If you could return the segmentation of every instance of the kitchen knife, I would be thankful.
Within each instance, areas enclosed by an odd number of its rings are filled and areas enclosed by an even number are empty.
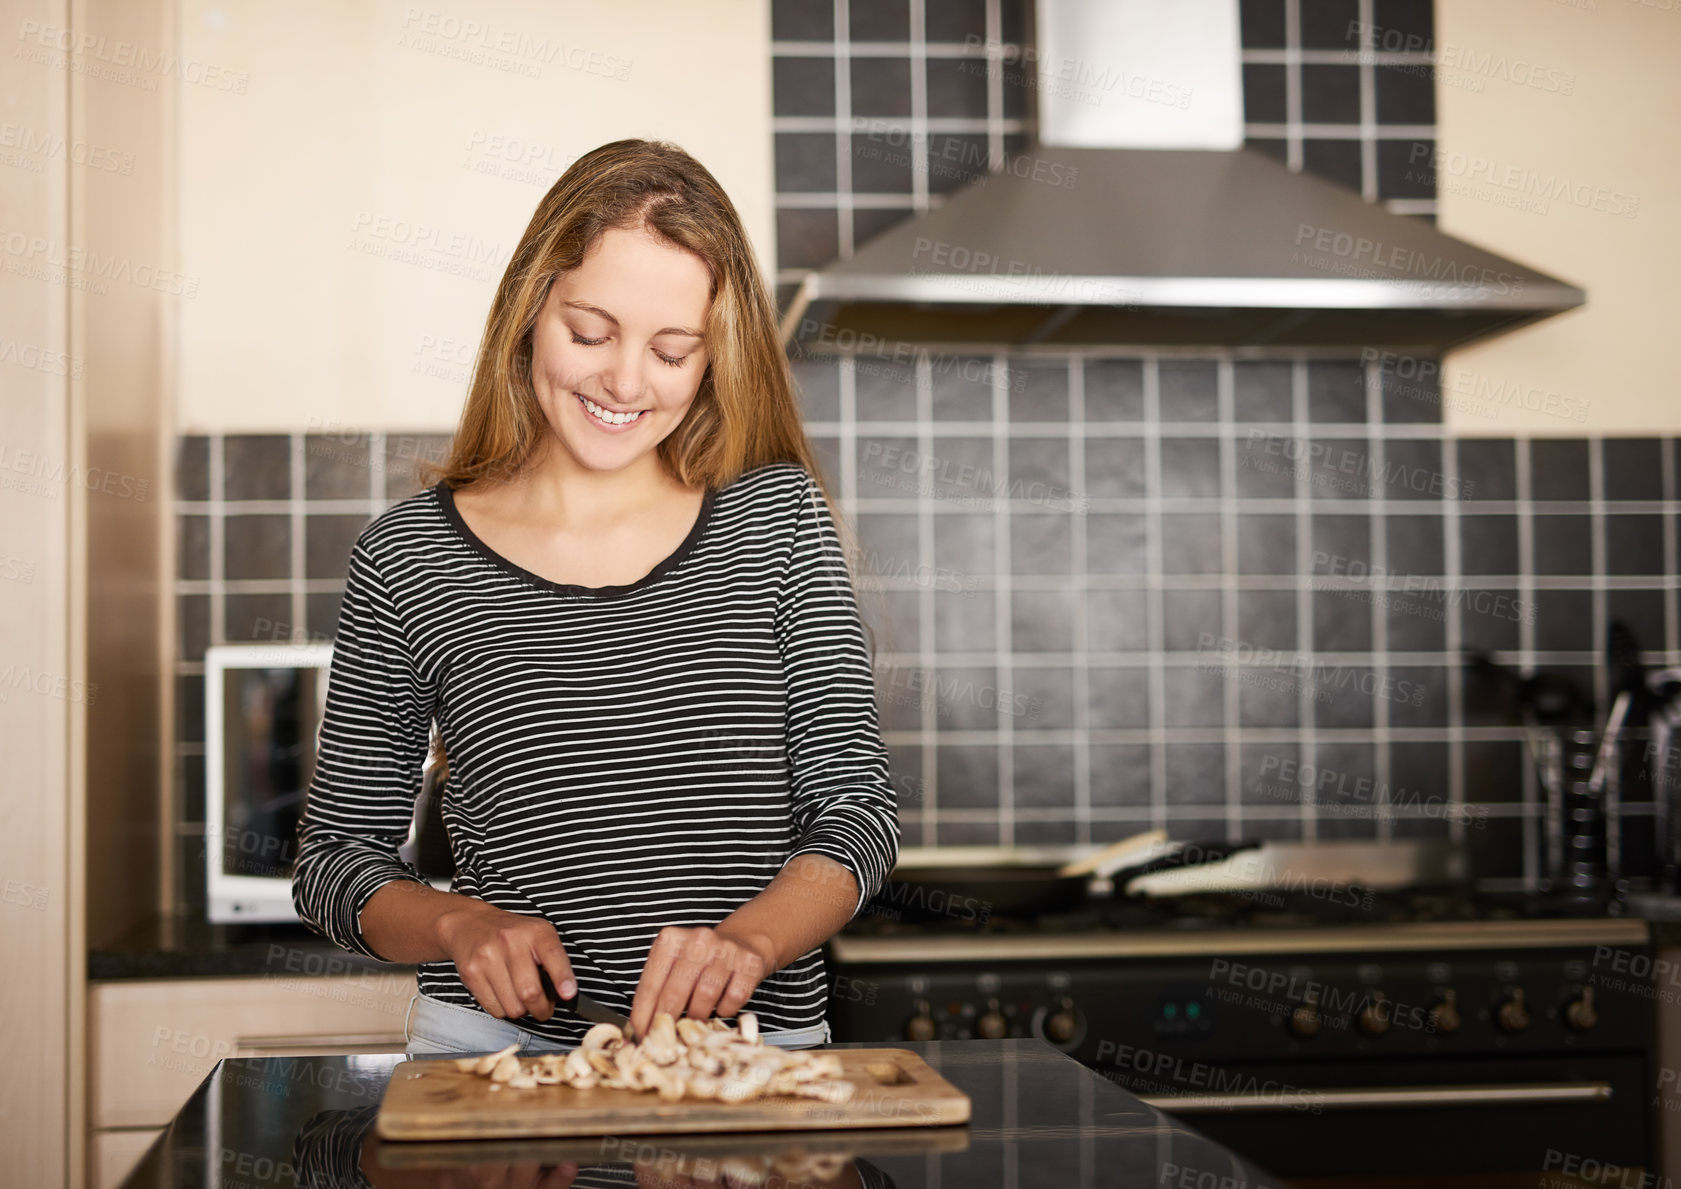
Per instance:
[[[629,1018],[599,1003],[580,991],[571,999],[562,999],[545,968],[539,966],[539,975],[543,991],[556,1005],[557,1009],[565,1009],[586,1020],[596,1023],[609,1023],[620,1027],[629,1039],[633,1035]]]

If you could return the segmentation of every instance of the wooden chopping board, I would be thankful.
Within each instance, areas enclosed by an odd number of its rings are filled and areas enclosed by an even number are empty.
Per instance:
[[[377,1116],[375,1133],[384,1140],[476,1139],[490,1137],[548,1136],[923,1126],[962,1123],[970,1119],[970,1100],[908,1049],[825,1049],[841,1059],[844,1077],[857,1086],[852,1100],[841,1105],[783,1095],[733,1103],[704,1100],[663,1101],[654,1092],[547,1085],[524,1089],[500,1088],[484,1076],[461,1070],[449,1059],[407,1060],[394,1067]]]

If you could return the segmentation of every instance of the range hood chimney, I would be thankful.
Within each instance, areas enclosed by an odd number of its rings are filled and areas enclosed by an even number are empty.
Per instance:
[[[1582,305],[1582,289],[1366,201],[1346,188],[1244,148],[1237,0],[1037,0],[1038,141],[1017,159],[1031,165],[990,174],[949,195],[943,204],[881,233],[850,256],[808,274],[783,321],[782,338],[800,350],[824,352],[866,342],[909,342],[960,349],[988,344],[1061,348],[1128,345],[1375,346],[1435,352]]]

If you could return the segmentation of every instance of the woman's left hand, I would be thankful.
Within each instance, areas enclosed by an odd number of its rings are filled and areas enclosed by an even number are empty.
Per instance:
[[[712,1016],[731,1017],[740,1011],[761,981],[775,969],[775,943],[764,933],[730,931],[718,928],[669,926],[662,929],[653,943],[633,1000],[631,1023],[638,1037],[645,1036],[656,1012],[705,1020]]]

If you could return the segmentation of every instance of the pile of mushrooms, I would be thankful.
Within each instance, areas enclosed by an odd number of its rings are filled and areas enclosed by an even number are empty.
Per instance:
[[[736,1029],[717,1017],[706,1022],[659,1012],[641,1043],[630,1042],[618,1026],[603,1022],[590,1028],[578,1047],[565,1054],[542,1054],[524,1062],[517,1056],[518,1044],[482,1057],[456,1059],[456,1068],[491,1078],[492,1088],[526,1089],[548,1084],[565,1084],[582,1090],[597,1087],[657,1092],[661,1100],[700,1099],[734,1102],[781,1095],[811,1098],[837,1104],[850,1101],[856,1087],[843,1077],[843,1067],[838,1055],[766,1046],[760,1036],[754,1014],[742,1012]]]

